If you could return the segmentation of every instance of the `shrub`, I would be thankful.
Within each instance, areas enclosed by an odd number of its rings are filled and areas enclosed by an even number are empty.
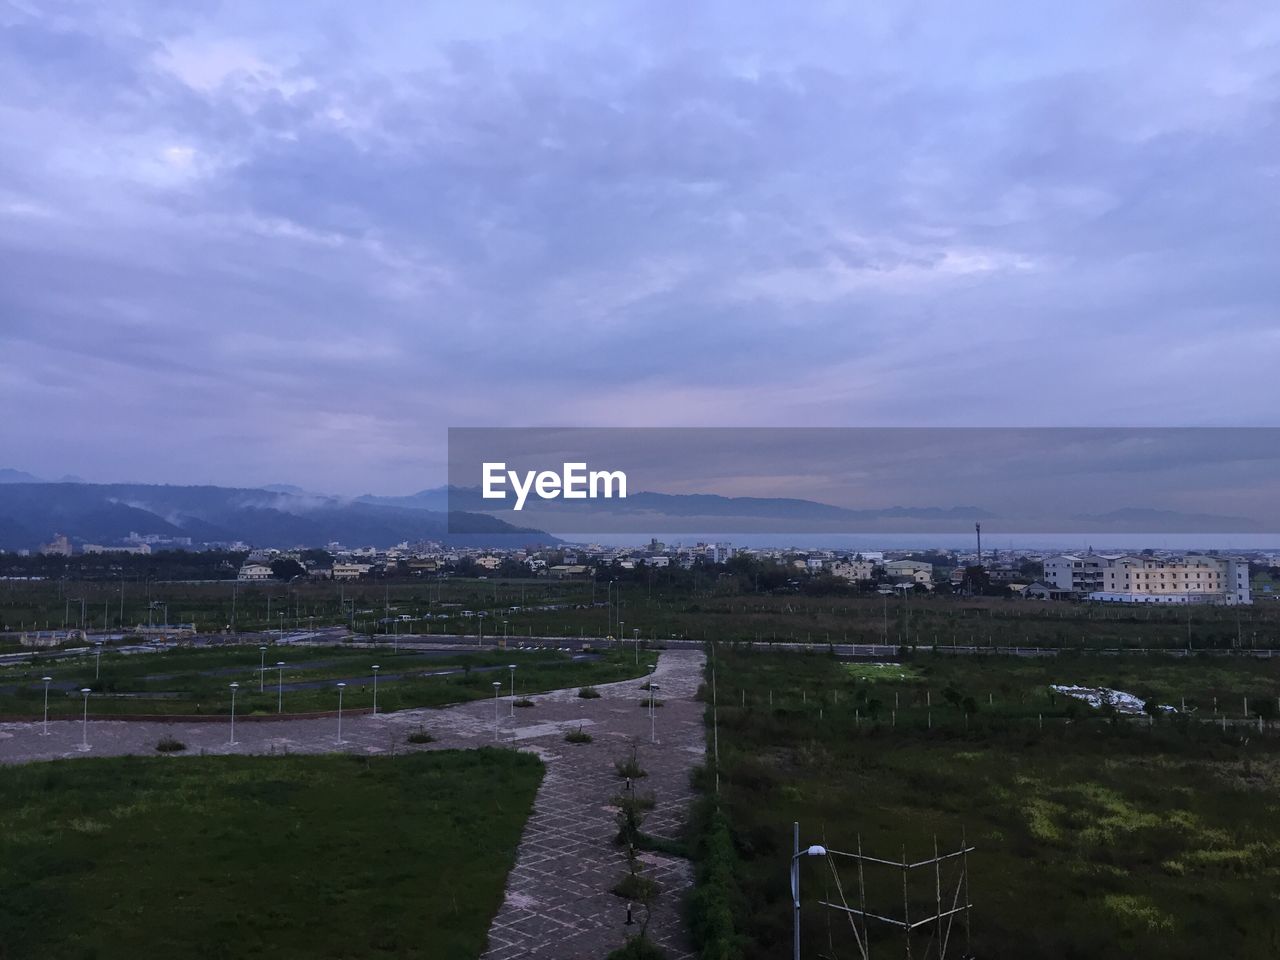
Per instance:
[[[613,894],[627,900],[647,905],[652,902],[659,890],[658,884],[654,880],[637,873],[628,873],[610,890]]]
[[[712,799],[702,801],[695,818],[697,837],[694,848],[696,884],[689,901],[690,929],[701,956],[710,960],[729,960],[740,955],[741,939],[735,928],[735,914],[742,909],[742,895],[735,878],[736,854],[727,819]]]
[[[647,709],[652,705],[655,708],[663,706],[663,701],[656,698],[652,700],[646,698],[639,701],[640,706]]]
[[[622,779],[636,779],[646,776],[647,772],[639,764],[634,747],[631,754],[627,759],[615,761],[615,769],[618,777]]]
[[[531,708],[535,706],[535,701],[528,698],[521,698],[514,701],[514,706],[517,708]]]
[[[601,697],[601,695],[594,687],[589,686],[581,688],[578,692],[578,697],[584,699],[597,699]]]
[[[171,735],[166,734],[160,738],[156,745],[155,750],[162,752],[178,752],[186,749],[186,744]]]
[[[434,742],[436,738],[423,728],[421,728],[408,734],[407,741],[412,744],[424,744]]]
[[[575,730],[568,731],[564,738],[566,742],[576,744],[583,744],[592,742],[593,737],[580,727]]]

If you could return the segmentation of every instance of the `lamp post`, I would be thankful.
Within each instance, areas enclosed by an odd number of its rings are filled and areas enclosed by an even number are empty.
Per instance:
[[[263,645],[259,647],[260,653],[260,693],[264,693],[265,689],[265,654],[267,650],[267,646]]]
[[[95,641],[95,654],[96,658],[95,667],[95,680],[100,679],[100,662],[102,646],[102,641]]]
[[[651,681],[650,684],[650,705],[651,727],[651,742],[656,744],[656,714],[655,693],[659,685],[655,684]]]
[[[338,691],[337,737],[338,746],[343,744],[342,735],[342,712],[343,694],[346,684],[345,682],[339,682],[336,684]]]
[[[377,692],[378,670],[381,668],[379,664],[372,665],[373,677],[373,714],[377,716]]]
[[[90,688],[81,688],[84,705],[83,709],[82,730],[82,749],[88,749],[87,736],[87,705],[90,692]]]
[[[514,673],[516,668],[516,664],[509,664],[511,692],[511,700],[510,715],[514,718],[515,689],[514,691]]]
[[[277,710],[278,714],[282,712],[282,674],[283,666],[285,665],[283,661],[278,661],[276,665],[278,673],[278,699]]]
[[[799,887],[799,861],[802,856],[826,856],[827,852],[826,848],[820,845],[812,845],[801,852],[799,845],[799,822],[793,824],[793,853],[790,863],[790,879],[793,902],[793,960],[800,960],[800,910]]]
[[[44,707],[43,728],[42,735],[48,736],[48,701],[49,687],[52,677],[46,676],[41,678],[44,683]]]
[[[635,662],[637,666],[638,664],[639,636],[640,631],[639,628],[633,628],[633,632],[635,651]]]
[[[230,738],[228,744],[230,747],[236,745],[235,734],[235,708],[236,694],[239,688],[238,682],[231,682],[229,686],[231,693]]]
[[[626,649],[621,645],[625,643],[625,629],[624,631],[625,623],[622,621],[618,621],[618,649]]]
[[[492,685],[494,690],[494,715],[495,743],[499,738],[499,693],[501,685],[499,681],[493,681]]]

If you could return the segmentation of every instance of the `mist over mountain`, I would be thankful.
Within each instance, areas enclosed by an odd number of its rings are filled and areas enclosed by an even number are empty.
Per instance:
[[[77,542],[114,544],[134,533],[192,538],[193,543],[242,541],[252,545],[319,546],[335,540],[349,546],[388,546],[404,540],[436,540],[453,545],[516,546],[557,541],[541,531],[515,526],[494,517],[406,508],[311,494],[262,489],[134,484],[47,483],[10,481],[0,488],[0,549],[32,549],[61,532]]]

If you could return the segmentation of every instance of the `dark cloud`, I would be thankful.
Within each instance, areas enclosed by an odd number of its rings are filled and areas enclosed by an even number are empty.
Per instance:
[[[1280,248],[1279,17],[1253,3],[1164,9],[1123,5],[843,6],[763,12],[733,4],[629,4],[380,8],[378,18],[341,3],[299,6],[223,3],[186,7],[143,3],[0,8],[0,399],[13,426],[0,460],[37,473],[241,484],[284,480],[342,492],[412,489],[440,481],[446,425],[516,423],[1094,425],[1258,424],[1275,420],[1268,374],[1280,361],[1274,250]]]

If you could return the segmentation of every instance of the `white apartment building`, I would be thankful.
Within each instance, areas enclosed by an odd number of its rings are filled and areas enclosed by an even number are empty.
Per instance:
[[[1246,560],[1198,555],[1189,555],[1181,558],[1132,557],[1119,558],[1103,572],[1103,589],[1089,593],[1090,600],[1138,603],[1211,603],[1232,605],[1252,603],[1249,579],[1249,564]]]
[[[830,571],[833,576],[843,578],[851,582],[871,579],[876,564],[868,560],[837,561],[830,566]]]
[[[267,565],[258,563],[245,563],[240,569],[238,573],[237,579],[241,581],[264,581],[273,579],[273,572],[271,567]]]
[[[1044,570],[1043,582],[1058,589],[1082,594],[1103,590],[1105,585],[1104,572],[1123,557],[1106,556],[1093,554],[1076,555],[1072,554],[1060,554],[1045,558],[1043,562]]]

